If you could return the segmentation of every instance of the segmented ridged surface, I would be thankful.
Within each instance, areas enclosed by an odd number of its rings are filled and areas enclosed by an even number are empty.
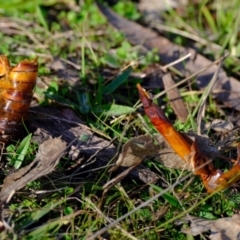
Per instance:
[[[31,60],[24,60],[19,63],[15,66],[11,66],[7,57],[3,55],[0,55],[0,141],[6,143],[10,140],[18,137],[22,130],[22,124],[23,120],[26,116],[30,105],[33,93],[33,89],[35,86],[38,68],[37,59]]]

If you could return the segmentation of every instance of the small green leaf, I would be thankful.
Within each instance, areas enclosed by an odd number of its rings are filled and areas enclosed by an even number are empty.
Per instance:
[[[111,116],[118,116],[120,115],[132,113],[136,111],[136,109],[131,107],[121,105],[113,104],[107,104],[105,105],[100,105],[94,108],[93,111],[96,114],[101,114]]]
[[[178,200],[170,194],[168,193],[166,193],[161,196],[173,206],[176,207],[181,208],[181,206]],[[163,191],[163,189],[158,186],[151,184],[150,184],[152,188],[159,192]]]
[[[103,88],[103,93],[106,94],[111,94],[113,92],[121,85],[127,80],[131,73],[132,69],[130,66],[129,68],[128,68],[119,75],[116,78]]]
[[[14,166],[15,169],[19,169],[27,153],[30,143],[32,135],[33,134],[30,134],[24,138],[20,144],[15,154],[11,158],[10,164]]]
[[[106,55],[102,60],[104,63],[109,64],[107,65],[113,68],[120,68],[121,66],[119,63],[119,62],[116,56],[115,56],[111,54],[106,54]]]
[[[47,32],[48,30],[49,32],[48,22],[46,20],[45,14],[46,16],[46,14],[43,9],[40,9],[42,8],[38,5],[36,5],[36,13],[38,17],[39,20]]]
[[[89,140],[91,136],[87,134],[82,134],[81,136],[80,134],[79,140],[85,142],[89,141]]]

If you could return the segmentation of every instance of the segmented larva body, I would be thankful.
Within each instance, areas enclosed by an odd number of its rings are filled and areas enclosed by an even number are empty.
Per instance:
[[[7,57],[3,55],[0,55],[0,142],[7,143],[12,139],[16,139],[22,131],[22,126],[23,120],[26,116],[30,105],[33,94],[33,88],[35,87],[37,74],[38,70],[38,64],[37,59],[31,60],[24,60],[19,63],[15,66],[11,66],[9,61]]]

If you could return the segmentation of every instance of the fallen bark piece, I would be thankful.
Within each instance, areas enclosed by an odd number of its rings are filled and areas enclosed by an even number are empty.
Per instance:
[[[61,156],[63,155],[66,148],[66,143],[59,138],[56,138],[45,141],[39,147],[39,149],[35,159],[32,163],[25,167],[20,169],[19,170],[8,175],[5,179],[0,194],[0,204],[2,205],[9,201],[16,191],[22,188],[28,183],[48,174],[53,171],[58,163]]]

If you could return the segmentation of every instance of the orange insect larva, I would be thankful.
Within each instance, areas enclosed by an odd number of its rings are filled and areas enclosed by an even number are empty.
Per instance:
[[[38,65],[37,58],[32,60],[24,60],[17,64],[15,67],[11,66],[9,61],[7,57],[3,55],[0,55],[0,142],[7,143],[12,139],[16,139],[22,131],[22,124],[23,120],[26,116],[30,105],[33,93],[33,88],[35,87],[37,74],[38,70]]]

